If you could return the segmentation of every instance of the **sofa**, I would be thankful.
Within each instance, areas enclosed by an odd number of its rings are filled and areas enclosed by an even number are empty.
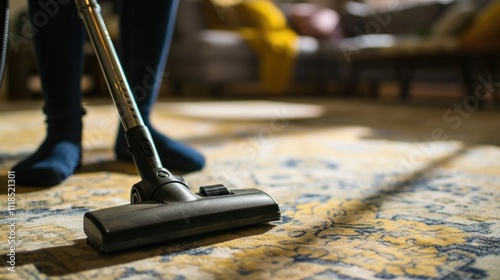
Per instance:
[[[470,93],[479,68],[483,69],[486,62],[496,61],[497,49],[477,50],[473,51],[462,49],[460,37],[488,5],[492,1],[429,1],[423,2],[409,1],[410,5],[405,5],[377,10],[364,7],[364,13],[361,3],[347,2],[343,10],[339,11],[342,37],[320,38],[314,34],[300,33],[302,29],[295,25],[290,11],[291,3],[281,3],[281,7],[290,20],[290,25],[299,33],[298,42],[298,52],[292,77],[292,84],[311,83],[317,86],[316,91],[326,90],[326,84],[335,83],[341,94],[351,96],[357,94],[360,84],[368,84],[372,95],[377,96],[379,83],[386,81],[394,81],[399,84],[401,100],[408,100],[410,96],[410,86],[413,81],[442,82],[459,82],[464,84],[464,92]],[[183,0],[180,5],[178,18],[176,35],[168,65],[171,81],[177,94],[182,94],[183,84],[199,84],[207,86],[214,96],[221,96],[226,86],[241,83],[257,82],[259,62],[254,50],[235,31],[208,29],[199,0]],[[496,66],[489,65],[488,71],[493,73]],[[232,11],[218,11],[223,15]]]
[[[441,1],[409,1],[409,5],[379,9],[367,8],[365,4],[349,1],[335,11],[339,16],[338,27],[331,36],[314,32],[303,26],[303,18],[292,10],[298,3],[279,2],[279,6],[289,21],[290,26],[299,34],[296,41],[297,54],[292,72],[290,91],[295,90],[297,84],[313,84],[313,90],[308,90],[307,94],[341,94],[347,96],[354,96],[359,93],[360,85],[367,85],[372,96],[377,97],[379,85],[384,82],[398,82],[400,94],[402,101],[409,101],[412,81],[457,82],[464,84],[464,94],[472,94],[477,86],[479,76],[496,76],[500,46],[487,43],[500,36],[499,31],[493,28],[500,25],[495,16],[492,23],[485,23],[492,28],[478,28],[492,33],[463,41],[464,34],[487,14],[495,12],[493,7],[499,3],[495,0],[462,0],[457,2]],[[179,8],[175,33],[166,70],[169,74],[167,81],[174,94],[183,95],[187,85],[200,85],[208,89],[212,96],[222,96],[231,85],[246,84],[259,84],[259,58],[254,49],[235,31],[210,29],[200,0],[181,0]],[[9,99],[23,99],[35,97],[30,86],[36,73],[33,52],[31,44],[24,44],[18,49],[10,50],[8,67]],[[106,86],[91,47],[88,43],[85,54],[87,62],[85,72],[90,80],[84,94],[96,96],[108,95]],[[19,34],[24,28],[26,14],[22,13],[13,19],[12,31]],[[116,10],[108,7],[106,17],[111,23],[116,22]],[[217,11],[222,19],[234,11],[229,9]],[[308,16],[315,16],[317,11],[331,10],[317,6]],[[116,36],[116,24],[110,24],[108,29]],[[334,84],[336,91],[330,91],[329,84]],[[101,2],[112,6],[114,1]],[[311,7],[315,5],[302,3]]]
[[[257,54],[238,32],[226,30],[211,29],[207,27],[206,16],[203,12],[202,1],[194,0],[184,0],[180,2],[175,37],[171,49],[168,66],[170,81],[174,84],[174,93],[181,94],[183,85],[188,84],[194,84],[206,86],[214,96],[219,96],[223,93],[226,86],[241,83],[248,83],[257,82],[259,74],[259,63]],[[292,76],[292,81],[309,82],[314,81],[320,74],[320,58],[318,50],[319,44],[317,40],[310,36],[299,36],[296,41],[298,54],[296,58]],[[217,11],[222,15],[233,12],[228,9],[227,11]]]

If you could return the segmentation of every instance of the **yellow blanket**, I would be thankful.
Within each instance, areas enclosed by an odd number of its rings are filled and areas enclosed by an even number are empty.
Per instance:
[[[471,25],[464,33],[461,39],[462,47],[467,50],[476,51],[496,51],[500,50],[500,20],[499,16],[500,10],[500,1],[492,1],[477,15],[475,20]]]
[[[242,36],[256,51],[259,57],[260,65],[260,79],[264,89],[272,93],[282,93],[288,88],[293,71],[294,63],[297,52],[296,46],[297,38],[297,34],[289,28],[285,17],[279,8],[275,6],[273,2],[269,0],[205,0],[205,10],[210,28],[232,30],[239,32]]]

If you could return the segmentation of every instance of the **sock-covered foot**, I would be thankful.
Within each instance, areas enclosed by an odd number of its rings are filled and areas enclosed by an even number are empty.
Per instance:
[[[170,170],[184,172],[193,172],[202,169],[205,163],[205,159],[200,153],[193,149],[178,141],[176,141],[165,136],[153,128],[150,124],[146,124],[148,127],[160,158],[164,167]],[[120,126],[115,146],[115,154],[118,160],[122,160],[131,161],[132,159],[131,155],[127,152],[127,146],[123,128]]]
[[[31,156],[17,164],[13,169],[16,173],[16,181],[19,185],[30,186],[53,186],[60,183],[73,174],[80,163],[81,155],[81,150],[80,146],[68,141],[58,141],[54,142],[50,141],[45,141],[35,153]]]
[[[47,136],[42,144],[35,153],[17,164],[13,169],[16,173],[16,184],[27,186],[53,186],[59,184],[75,172],[81,161],[81,122],[79,126],[64,125],[59,129],[54,125],[49,125]]]

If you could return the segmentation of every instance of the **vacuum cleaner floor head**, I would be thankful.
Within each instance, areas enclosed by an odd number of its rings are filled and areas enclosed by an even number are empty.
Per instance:
[[[123,126],[128,147],[142,180],[133,186],[131,192],[131,204],[88,212],[84,216],[84,230],[90,243],[100,251],[106,253],[198,234],[281,219],[278,203],[271,197],[263,192],[254,189],[229,191],[224,185],[216,185],[201,187],[198,194],[191,192],[183,179],[172,174],[161,166],[161,162],[150,133],[140,115],[133,95],[102,17],[97,0],[76,0],[79,15],[84,23],[98,58]]]
[[[228,194],[209,193],[200,190],[199,199],[186,202],[158,203],[157,201],[150,201],[114,207],[95,211],[87,212],[84,217],[84,230],[91,245],[103,253],[109,253],[140,246],[210,232],[277,220],[281,218],[279,207],[277,203],[272,197],[261,191],[254,189],[245,189],[243,190],[234,190]]]

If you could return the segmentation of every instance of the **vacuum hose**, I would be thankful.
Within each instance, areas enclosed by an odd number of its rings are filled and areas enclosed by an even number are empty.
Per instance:
[[[9,32],[10,11],[9,9],[8,0],[0,0],[0,88],[3,81],[5,70],[7,55],[8,38]]]

